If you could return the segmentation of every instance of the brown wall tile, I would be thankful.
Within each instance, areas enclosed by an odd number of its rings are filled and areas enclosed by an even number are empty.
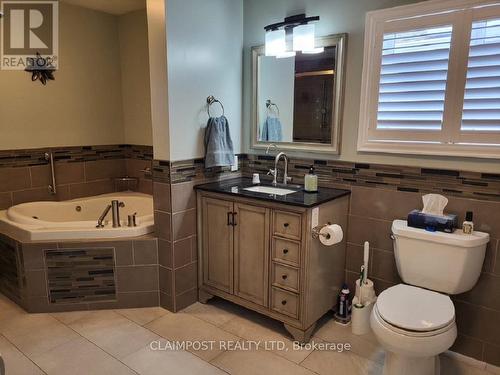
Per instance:
[[[169,241],[172,237],[171,228],[171,214],[161,211],[155,211],[155,229],[157,237],[161,239]]]
[[[171,212],[171,197],[170,184],[158,182],[153,182],[153,193],[154,205],[155,209],[167,212]]]
[[[157,239],[146,239],[144,240],[139,240],[133,241],[134,255],[134,263],[137,265],[145,265],[158,264],[158,254]]]
[[[391,238],[390,239],[392,222],[388,221],[368,218],[360,216],[349,215],[349,219],[347,239],[348,242],[359,245],[363,245],[365,241],[369,241],[371,247],[377,248],[379,249],[393,251],[393,244]]]
[[[199,289],[195,288],[188,291],[178,295],[175,298],[175,310],[176,312],[181,310],[191,305],[197,301],[198,299],[198,290]]]
[[[482,341],[466,336],[459,334],[456,340],[450,350],[457,352],[476,359],[482,362],[483,358],[483,354],[484,344]]]
[[[197,287],[197,262],[191,264],[175,270],[175,291],[176,295]]]
[[[73,184],[69,185],[70,189],[70,193],[71,199],[93,196],[97,195],[110,193],[114,192],[115,188],[114,184],[112,180],[106,179],[108,180],[102,180],[83,183]]]
[[[400,283],[401,281],[400,277],[399,277],[395,260],[394,252],[375,249],[372,249],[372,257],[370,273],[374,278],[379,279],[385,280],[392,283]]]
[[[172,209],[173,213],[184,211],[189,209],[196,208],[196,193],[194,189],[195,183],[193,182],[186,182],[184,183],[173,184],[171,187],[172,197]]]
[[[19,167],[15,168],[2,168],[0,175],[0,192],[19,190],[30,188],[31,184],[30,177],[29,168],[23,167]]]
[[[495,366],[500,367],[500,345],[495,345],[487,343],[485,344],[484,353],[484,361]]]
[[[112,159],[108,160],[100,160],[85,162],[85,177],[86,181],[90,181],[106,179],[111,178],[122,177],[126,175],[126,163],[124,159]]]
[[[471,291],[455,296],[455,299],[471,303],[472,305],[483,306],[492,309],[497,310],[500,318],[500,276],[496,276],[491,274],[482,273],[475,287]]]
[[[194,241],[194,237],[190,237],[174,242],[173,249],[174,268],[182,267],[188,264],[192,261],[193,246],[196,246],[196,243]]]
[[[173,223],[172,225],[173,229],[173,233],[172,233],[174,241],[191,236],[196,234],[197,226],[196,213],[196,209],[189,210],[173,214]]]
[[[141,178],[145,178],[146,176],[145,172],[142,172],[148,168],[151,170],[152,166],[152,161],[150,160],[132,159],[126,159],[126,172],[128,176],[132,177]]]
[[[488,201],[482,201],[478,200],[452,197],[449,197],[449,202],[446,209],[447,212],[458,214],[459,218],[459,223],[462,223],[464,219],[466,211],[474,211],[474,218],[475,230],[482,231],[489,233],[492,238],[500,238],[500,220],[498,220],[500,209],[500,202]]]
[[[117,289],[120,293],[126,292],[149,291],[153,291],[158,290],[158,266],[128,266],[124,267],[116,267]]]
[[[161,307],[170,311],[174,311],[174,296],[164,293],[160,291],[159,295],[160,299],[160,305]]]
[[[0,193],[0,210],[3,210],[8,208],[12,206],[13,204],[12,200],[12,196],[10,192],[6,192],[4,193]]]
[[[47,286],[45,270],[41,270],[35,270],[29,271],[25,273],[25,283],[26,281],[25,289],[27,292],[26,297],[38,297],[42,296],[47,297]]]
[[[56,181],[58,185],[83,182],[85,181],[84,166],[84,162],[56,162],[55,165]],[[49,165],[31,166],[31,175],[32,187],[39,187],[46,186],[52,183],[51,178],[51,171]]]
[[[173,266],[173,247],[171,242],[162,239],[158,239],[158,260],[160,265],[167,268],[172,268]]]
[[[352,186],[351,191],[351,214],[361,216],[387,220],[401,219],[405,219],[410,211],[414,209],[422,209],[422,194],[392,190],[363,187],[356,186]]]
[[[70,191],[69,186],[65,185],[63,186],[57,186],[57,194],[53,194],[49,192],[48,187],[44,187],[25,190],[21,190],[12,192],[13,205],[29,202],[42,201],[61,201],[70,199]]]
[[[166,294],[169,295],[174,295],[172,288],[173,284],[172,271],[162,266],[159,266],[159,288],[161,292]]]

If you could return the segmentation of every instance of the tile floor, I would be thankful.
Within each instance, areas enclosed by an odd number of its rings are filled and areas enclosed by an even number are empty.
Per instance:
[[[319,350],[307,347],[295,350],[292,341],[280,323],[216,298],[207,305],[197,303],[176,314],[157,308],[89,311],[47,314],[28,314],[0,294],[0,352],[6,364],[6,375],[36,375],[40,374],[59,375],[117,375],[140,374],[144,375],[235,374],[264,375],[271,374],[314,375],[382,375],[383,352],[372,335],[352,336],[349,328],[340,327],[327,317],[322,321],[313,338],[317,344],[338,343],[350,343],[352,348],[344,351]],[[442,361],[443,375],[488,375],[486,371],[443,356]],[[194,345],[186,349],[172,348],[173,342],[193,341]],[[203,351],[195,345],[203,340],[214,341],[213,347]],[[151,342],[163,350],[151,350]],[[265,341],[268,347],[256,347],[259,340],[263,346]]]

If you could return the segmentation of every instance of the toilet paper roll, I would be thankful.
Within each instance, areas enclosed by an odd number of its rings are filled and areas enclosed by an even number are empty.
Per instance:
[[[343,233],[342,228],[338,225],[337,224],[333,224],[333,225],[324,226],[320,231],[320,235],[319,237],[322,244],[326,246],[331,246],[341,242],[343,239]]]

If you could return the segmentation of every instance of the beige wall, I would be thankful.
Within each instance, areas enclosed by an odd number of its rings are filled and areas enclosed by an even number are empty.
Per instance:
[[[124,138],[125,143],[129,144],[152,145],[151,108],[151,101],[149,68],[147,16],[145,10],[142,10],[128,13],[119,17],[118,25],[119,29],[122,93]]]
[[[124,132],[122,124],[121,81],[120,67],[116,65],[116,58],[119,54],[119,44],[116,18],[111,15],[60,3],[60,63],[60,68],[55,74],[56,79],[43,86],[38,82],[31,82],[29,74],[23,71],[0,71],[0,126],[1,132],[0,149],[34,148],[38,147],[124,143]]]
[[[348,33],[347,50],[347,64],[344,108],[342,132],[341,156],[309,153],[297,153],[301,156],[343,160],[349,161],[431,167],[490,172],[500,172],[500,162],[495,160],[449,157],[435,157],[365,153],[359,153],[356,149],[358,129],[364,37],[365,15],[367,11],[418,2],[417,0],[274,0],[244,0],[244,102],[243,123],[245,142],[244,151],[250,151],[251,113],[251,46],[262,45],[265,37],[264,26],[281,20],[287,16],[303,12],[309,15],[319,15],[321,19],[316,26],[317,34],[321,36],[338,33]]]
[[[31,82],[29,74],[23,71],[0,71],[0,149],[14,149],[65,146],[113,144],[126,143],[151,144],[150,117],[148,113],[149,74],[146,59],[144,64],[137,58],[130,58],[128,63],[121,64],[120,45],[126,45],[123,56],[129,58],[132,54],[131,48],[137,48],[138,54],[147,57],[147,38],[144,15],[136,17],[126,15],[120,17],[84,8],[61,3],[59,20],[60,68],[55,74],[56,79],[43,86],[38,82]],[[125,81],[123,88],[126,92],[122,96],[122,70]],[[135,75],[128,74],[134,69]]]

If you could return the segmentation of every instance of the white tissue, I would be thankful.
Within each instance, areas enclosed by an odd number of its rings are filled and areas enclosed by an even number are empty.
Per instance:
[[[440,216],[444,216],[444,209],[448,203],[448,199],[442,195],[436,194],[428,194],[422,197],[423,203],[423,208],[422,213]]]
[[[331,225],[328,225],[323,227],[320,231],[320,241],[323,245],[327,246],[331,246],[340,243],[343,239],[343,233],[342,229],[339,225],[335,224]]]

